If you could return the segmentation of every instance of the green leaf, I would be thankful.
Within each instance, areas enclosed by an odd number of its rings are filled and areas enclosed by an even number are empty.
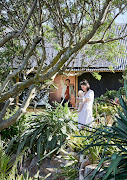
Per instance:
[[[17,136],[15,136],[15,137],[10,140],[12,141],[10,141],[8,146],[7,147],[5,151],[7,154],[9,152],[14,142],[17,138]]]
[[[124,80],[124,85],[126,96],[127,99],[127,79]],[[127,75],[126,74],[126,76],[127,76]]]
[[[94,179],[95,176],[98,170],[102,165],[104,161],[109,159],[109,157],[104,157],[106,158],[102,158],[99,163],[95,171],[94,172],[92,177],[91,180]]]
[[[122,156],[118,156],[115,152],[111,157],[112,158],[110,166],[108,168],[106,175],[104,176],[102,180],[106,180],[108,178],[112,171],[116,170],[117,167],[119,162],[122,160]]]
[[[33,131],[33,135],[30,142],[30,148],[31,148],[35,139],[36,137],[37,139],[37,134],[38,134],[42,131],[43,127],[43,125],[40,125],[42,126],[38,129],[36,129]]]
[[[42,152],[42,148],[43,150],[42,146],[42,142],[43,134],[41,134],[37,141],[37,152],[38,160],[40,159]]]

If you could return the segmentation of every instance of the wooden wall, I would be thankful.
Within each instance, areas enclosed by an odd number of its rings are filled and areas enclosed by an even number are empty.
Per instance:
[[[101,72],[99,73],[102,77],[100,81],[99,81],[93,77],[91,73],[85,73],[78,77],[76,76],[72,76],[68,77],[70,80],[71,85],[74,85],[74,88],[76,92],[76,96],[79,89],[81,89],[80,85],[80,81],[84,80],[82,79],[87,79],[90,84],[91,88],[92,89],[93,89],[95,93],[95,97],[98,97],[105,93],[107,89],[110,90],[118,90],[122,85],[119,81],[119,79],[122,79],[122,72],[110,73],[112,72]],[[60,79],[61,81],[61,75],[58,75],[54,80],[55,85],[56,83],[57,89],[51,90],[50,93],[50,103],[52,104],[53,100],[54,101],[60,102],[61,100],[62,87],[61,84]],[[71,103],[74,108],[75,106],[75,98],[72,94],[71,99]],[[64,76],[64,80],[66,79]]]
[[[84,79],[87,79],[90,84],[91,88],[92,89],[93,89],[95,93],[95,97],[98,97],[106,92],[106,89],[111,90],[118,90],[122,85],[119,81],[119,79],[122,79],[122,72],[117,72],[113,73],[109,72],[101,72],[99,73],[102,77],[100,81],[99,81],[93,77],[91,73],[85,73],[78,77],[78,89],[82,89],[81,88],[79,83]]]
[[[60,102],[61,100],[62,88],[60,80],[61,80],[61,75],[60,75],[56,76],[56,78],[54,80],[55,85],[56,83],[57,89],[51,90],[50,91],[50,103],[51,105],[53,101],[55,101]],[[70,84],[73,85],[74,85],[74,91],[76,88],[75,83],[76,85],[75,81],[76,83],[76,77],[74,76],[69,76],[68,79],[70,79]],[[74,108],[75,106],[75,98],[72,94],[71,99],[71,103]],[[68,78],[64,77],[63,80],[67,79]]]

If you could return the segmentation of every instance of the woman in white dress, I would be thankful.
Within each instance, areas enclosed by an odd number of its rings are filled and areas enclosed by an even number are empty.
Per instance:
[[[84,92],[83,97],[81,101],[83,104],[83,106],[81,110],[78,115],[78,124],[79,122],[78,126],[80,130],[83,126],[83,125],[87,125],[93,121],[92,112],[93,107],[94,95],[94,91],[90,89],[90,86],[87,80],[83,80],[85,81],[80,82],[81,87],[83,91]]]

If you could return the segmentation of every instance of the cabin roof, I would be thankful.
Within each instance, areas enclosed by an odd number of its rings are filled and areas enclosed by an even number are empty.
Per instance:
[[[86,64],[85,66],[82,66],[82,55],[80,54],[76,57],[80,60],[72,62],[71,62],[68,68],[68,71],[71,67],[71,71],[78,71],[95,72],[106,72],[104,71],[108,72],[111,71],[110,66],[113,66],[115,72],[116,71],[123,71],[127,65],[127,37],[123,38],[125,39],[120,39],[119,41],[124,47],[125,45],[125,56],[117,57],[115,58],[116,62],[117,63],[113,63],[108,61],[103,60],[95,61],[97,62],[93,64],[92,63],[89,67],[90,59],[85,59],[83,60],[87,63]],[[120,24],[116,24],[115,27],[115,31],[116,35],[121,36],[123,36],[127,34],[127,24],[123,24],[124,23]],[[73,69],[72,67],[73,65]]]
[[[125,46],[125,55],[126,56],[122,57],[123,56],[115,58],[117,63],[113,63],[105,60],[103,58],[101,61],[101,59],[97,61],[92,64],[92,59],[86,58],[84,58],[84,56],[82,52],[79,53],[76,57],[69,65],[67,69],[68,70],[75,71],[80,72],[78,71],[95,72],[109,72],[112,70],[108,68],[113,65],[114,71],[123,71],[127,65],[127,37],[123,39],[121,39],[119,41],[120,43]],[[116,24],[115,27],[115,31],[116,35],[121,36],[123,36],[127,34],[127,24],[123,24],[124,23],[120,24]],[[54,50],[49,44],[46,47],[46,53],[48,57],[46,63],[48,66],[57,53],[59,51]],[[35,59],[36,58],[32,56],[30,60],[30,66],[35,67],[36,70],[37,64],[37,63]],[[15,61],[13,65],[15,68],[19,67],[19,64]],[[42,53],[42,50],[40,50],[40,53]],[[85,62],[86,63],[82,65],[83,62]],[[111,31],[113,30],[111,29],[110,29]]]

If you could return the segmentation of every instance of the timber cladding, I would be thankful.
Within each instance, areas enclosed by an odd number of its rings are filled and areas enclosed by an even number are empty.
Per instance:
[[[49,99],[51,105],[53,101],[55,101],[60,102],[61,100],[62,88],[61,83],[60,79],[61,81],[61,75],[57,75],[54,80],[54,82],[57,87],[57,89],[50,90],[50,98]],[[69,80],[70,78],[70,84],[73,85],[74,85],[74,91],[76,88],[75,84],[76,80],[75,76],[70,76],[66,78],[66,77],[63,78],[63,80],[64,80],[68,78]],[[72,94],[71,99],[71,103],[74,108],[75,106],[75,98]]]
[[[81,89],[80,85],[80,81],[84,80],[82,79],[87,79],[90,84],[92,91],[93,89],[95,93],[95,97],[98,97],[105,93],[107,89],[110,90],[118,90],[122,85],[119,81],[121,78],[122,80],[122,72],[114,72],[116,73],[108,72],[101,72],[99,73],[102,77],[100,81],[94,78],[91,73],[87,72],[89,73],[85,73],[78,77],[76,76],[69,76],[71,86],[72,84],[74,85],[74,89],[76,92],[76,96],[79,89]],[[58,89],[54,89],[50,90],[50,95],[49,99],[51,105],[53,101],[55,101],[60,102],[61,100],[62,88],[60,80],[61,80],[61,75],[59,75],[55,77],[54,82],[57,88]],[[72,94],[71,99],[71,103],[74,108],[75,106],[75,98]],[[66,78],[67,77],[64,77],[64,81]]]
[[[107,89],[110,90],[118,90],[122,85],[119,81],[119,79],[122,79],[122,72],[114,72],[116,73],[108,72],[101,72],[99,73],[102,77],[100,81],[94,78],[91,73],[85,73],[78,77],[78,89],[81,89],[80,85],[80,81],[84,80],[82,79],[87,79],[90,84],[92,91],[93,89],[95,93],[95,97],[98,97],[105,93]]]

